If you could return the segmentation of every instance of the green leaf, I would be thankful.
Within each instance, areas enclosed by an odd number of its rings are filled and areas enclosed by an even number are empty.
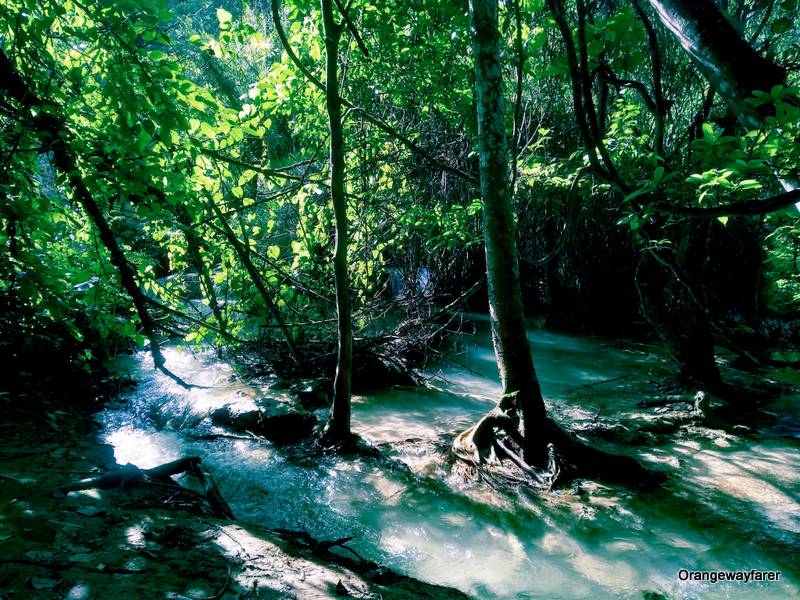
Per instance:
[[[761,183],[756,180],[750,179],[740,181],[737,187],[741,190],[758,189],[763,187]]]
[[[629,194],[624,198],[624,201],[629,201],[640,196],[648,193],[653,190],[649,187],[641,188]]]
[[[792,24],[791,18],[787,17],[781,17],[773,22],[770,28],[772,32],[777,35],[783,34],[791,28]]]

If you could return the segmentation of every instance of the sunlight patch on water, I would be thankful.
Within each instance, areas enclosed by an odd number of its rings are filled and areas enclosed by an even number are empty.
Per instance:
[[[641,586],[638,573],[630,564],[629,560],[609,560],[601,557],[596,553],[590,553],[582,551],[571,557],[569,561],[578,573],[586,579],[603,587],[609,592],[620,594],[631,594],[636,592]]]
[[[724,494],[750,502],[772,526],[778,529],[800,533],[800,505],[796,496],[785,493],[767,480],[764,473],[748,459],[749,452],[732,455],[707,450],[694,455],[693,459],[698,462],[696,481],[706,484],[710,488],[716,488]]]
[[[439,529],[435,523],[427,525],[417,527],[395,528],[383,533],[381,544],[389,553],[412,558],[417,576],[425,580],[432,581],[465,589],[483,588],[495,595],[513,595],[525,589],[529,583],[519,579],[519,574],[525,570],[528,561],[524,547],[514,534],[500,532],[495,527],[482,532],[472,529]]]
[[[128,426],[109,433],[105,438],[106,442],[113,446],[116,462],[120,464],[132,464],[144,469],[148,469],[181,457],[181,441],[176,434],[171,435],[166,433],[146,432]]]

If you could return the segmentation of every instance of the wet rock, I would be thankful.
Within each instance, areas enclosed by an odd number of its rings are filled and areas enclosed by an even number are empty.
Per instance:
[[[302,407],[307,410],[314,410],[329,407],[332,400],[333,386],[333,381],[327,378],[318,378],[308,382],[297,385],[291,388],[292,395],[296,398]]]
[[[419,383],[408,370],[372,353],[358,352],[353,358],[353,392],[360,392],[385,389],[400,386],[415,386]]]
[[[241,433],[250,433],[260,436],[277,443],[292,443],[297,442],[310,436],[317,422],[316,418],[308,413],[290,410],[275,403],[255,410],[238,411],[230,405],[214,410],[210,415],[211,422],[217,425]]]

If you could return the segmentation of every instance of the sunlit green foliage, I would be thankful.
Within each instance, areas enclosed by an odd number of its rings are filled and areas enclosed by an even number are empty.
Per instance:
[[[9,0],[0,8],[0,44],[28,85],[65,124],[82,176],[106,216],[163,322],[181,312],[163,331],[191,343],[277,336],[274,319],[264,305],[214,209],[218,209],[245,248],[295,336],[331,336],[332,300],[332,213],[327,194],[327,126],[323,94],[300,69],[276,35],[269,3],[215,6],[165,2]],[[605,146],[626,189],[585,172],[591,165],[577,130],[563,41],[545,2],[520,0],[521,22],[516,22],[512,1],[502,5],[501,30],[504,35],[509,132],[516,132],[516,196],[523,260],[542,258],[534,231],[567,229],[604,202],[597,231],[623,245],[650,244],[657,238],[648,201],[677,206],[714,206],[776,194],[778,177],[797,180],[800,157],[796,73],[790,73],[787,85],[754,94],[751,105],[776,107],[762,127],[747,131],[731,122],[721,101],[714,99],[703,109],[708,86],[667,31],[657,30],[668,110],[662,128],[664,156],[657,155],[654,78],[647,31],[632,5],[611,2],[592,8],[582,41],[572,2],[564,3],[575,45],[584,44]],[[362,41],[349,32],[343,58],[342,96],[355,106],[345,114],[353,289],[357,319],[364,320],[387,293],[387,269],[429,267],[444,281],[480,252],[480,202],[475,185],[431,163],[430,158],[474,176],[477,171],[473,83],[466,2],[354,0],[347,9]],[[90,222],[71,199],[72,191],[52,168],[45,148],[12,102],[1,101],[2,218],[0,287],[8,302],[27,305],[39,319],[64,322],[78,339],[88,330],[142,342],[129,304]],[[791,311],[798,303],[795,218],[791,209],[764,218],[767,289],[774,310]],[[796,6],[786,1],[771,9],[746,1],[745,35],[760,41],[781,64],[797,63]],[[288,0],[279,10],[289,45],[306,71],[325,82],[318,3]],[[365,117],[365,110],[428,153],[428,159]],[[516,96],[517,67],[522,62],[521,97]],[[214,286],[211,295],[202,280],[203,269]],[[519,29],[523,56],[514,45]]]

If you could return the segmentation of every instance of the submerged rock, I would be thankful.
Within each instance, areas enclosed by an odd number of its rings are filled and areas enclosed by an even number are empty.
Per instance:
[[[330,407],[332,399],[333,389],[333,381],[327,377],[322,377],[298,384],[291,387],[291,393],[298,401],[303,408],[307,410],[314,410],[322,408]]]
[[[209,416],[213,424],[238,432],[256,434],[276,443],[292,443],[300,441],[309,437],[317,423],[317,419],[310,413],[290,410],[276,403],[254,410],[239,411],[230,405],[214,410]]]

